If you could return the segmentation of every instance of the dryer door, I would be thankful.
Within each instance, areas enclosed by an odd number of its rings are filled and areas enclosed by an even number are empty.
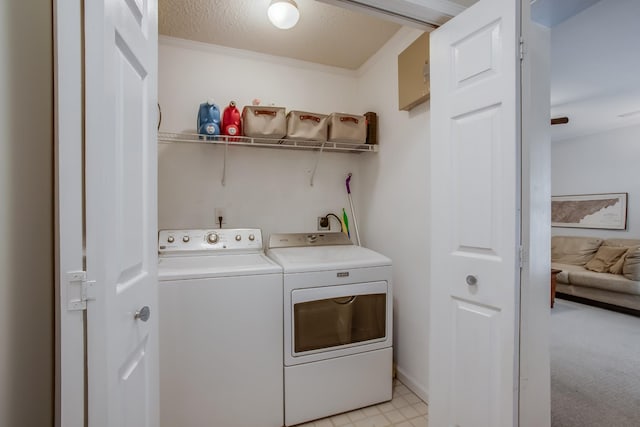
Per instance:
[[[364,346],[385,341],[387,337],[387,282],[373,282],[367,283],[292,290],[291,297],[291,339],[288,343],[293,357],[298,357],[322,353],[320,360],[344,354],[345,349]],[[368,350],[364,348],[359,348],[355,351],[351,351],[346,354]]]

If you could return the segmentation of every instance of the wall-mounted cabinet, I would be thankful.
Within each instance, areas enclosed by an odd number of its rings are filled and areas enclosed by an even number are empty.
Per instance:
[[[398,78],[399,110],[408,111],[423,102],[429,99],[430,95],[429,68],[429,33],[424,33],[402,52],[398,56]]]

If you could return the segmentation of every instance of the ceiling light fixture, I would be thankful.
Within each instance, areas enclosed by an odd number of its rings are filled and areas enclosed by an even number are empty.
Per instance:
[[[268,17],[272,24],[278,28],[283,29],[289,29],[293,27],[297,24],[300,15],[295,0],[272,0],[267,10]]]

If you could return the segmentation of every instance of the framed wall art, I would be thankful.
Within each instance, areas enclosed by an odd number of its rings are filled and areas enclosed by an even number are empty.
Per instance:
[[[552,196],[551,207],[551,226],[556,227],[589,228],[601,229],[626,230],[627,206],[628,193],[607,193],[605,194],[592,194],[557,196]]]

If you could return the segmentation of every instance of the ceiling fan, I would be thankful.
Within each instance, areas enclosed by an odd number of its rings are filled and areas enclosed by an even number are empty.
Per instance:
[[[551,118],[550,122],[552,124],[550,125],[566,124],[569,122],[569,118],[565,116],[563,117]]]

